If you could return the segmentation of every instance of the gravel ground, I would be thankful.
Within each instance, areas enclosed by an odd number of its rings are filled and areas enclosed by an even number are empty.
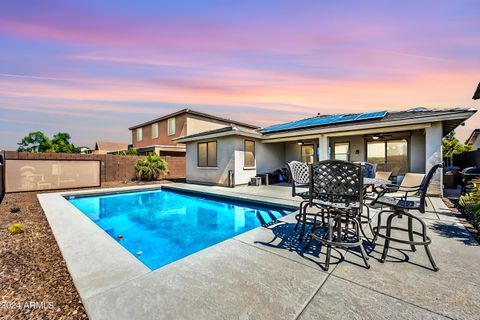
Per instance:
[[[0,319],[87,319],[87,315],[71,278],[47,220],[36,197],[36,192],[6,194],[0,206]],[[25,232],[12,235],[7,228],[14,223],[21,223]],[[119,182],[102,185],[103,188],[110,187],[138,185],[134,182],[125,183]],[[9,212],[12,207],[19,207],[20,211],[16,213]]]

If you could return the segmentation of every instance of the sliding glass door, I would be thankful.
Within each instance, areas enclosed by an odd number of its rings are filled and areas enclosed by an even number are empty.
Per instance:
[[[408,170],[408,139],[391,139],[393,140],[373,141],[367,141],[367,162],[377,164],[377,171],[391,171],[393,176],[404,175]]]

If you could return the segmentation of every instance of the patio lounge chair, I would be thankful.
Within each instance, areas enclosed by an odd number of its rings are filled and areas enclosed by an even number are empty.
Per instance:
[[[378,179],[385,180],[389,180],[392,173],[393,172],[380,171],[376,171],[375,174],[375,178]]]
[[[424,214],[425,210],[425,205],[428,188],[433,177],[438,168],[442,168],[442,164],[437,164],[431,168],[424,180],[418,188],[410,190],[409,192],[418,193],[419,197],[418,201],[407,200],[407,197],[403,198],[397,198],[383,195],[386,193],[380,193],[377,199],[372,202],[380,204],[390,207],[388,210],[382,210],[378,215],[377,225],[373,227],[374,235],[373,244],[375,245],[376,240],[380,237],[385,239],[384,249],[380,261],[384,262],[388,253],[390,242],[397,242],[411,245],[412,251],[416,251],[415,246],[420,245],[425,247],[426,252],[434,270],[438,271],[439,269],[434,261],[428,246],[430,245],[431,240],[427,235],[427,228],[423,220],[410,212],[412,210],[417,210]],[[403,215],[407,217],[408,227],[404,228],[397,226],[393,226],[392,223],[395,218],[403,218]],[[392,230],[408,233],[408,240],[394,237],[392,235]],[[417,221],[421,227],[421,232],[413,230],[413,221]],[[386,225],[382,226],[382,217],[386,212],[388,215]],[[385,229],[385,234],[380,231]]]
[[[323,209],[322,220],[326,214],[327,222],[324,226],[325,233],[321,235],[316,234],[316,215],[313,227],[310,233],[310,238],[305,248],[308,248],[313,239],[325,244],[327,248],[325,270],[329,269],[330,260],[332,247],[340,247],[348,249],[358,247],[367,269],[369,268],[368,259],[362,244],[360,219],[362,213],[363,203],[363,169],[361,165],[339,160],[327,160],[310,165],[310,192],[309,197],[310,205],[314,205]]]
[[[415,196],[425,177],[425,174],[413,173],[407,173],[399,186],[394,184],[388,185],[386,190],[384,190],[384,193],[388,193],[390,197],[396,197],[405,199],[410,196]]]

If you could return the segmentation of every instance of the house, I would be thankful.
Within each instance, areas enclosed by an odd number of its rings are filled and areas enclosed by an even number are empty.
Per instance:
[[[89,148],[91,147],[84,146],[80,146],[82,147],[78,147],[79,150],[81,154],[90,154],[94,152],[94,149]]]
[[[176,156],[185,157],[185,145],[174,141],[177,137],[193,135],[202,132],[226,127],[232,124],[245,129],[257,129],[260,127],[253,125],[244,123],[188,109],[184,109],[129,128],[132,132],[132,145],[141,154],[153,152],[163,156]]]
[[[468,139],[466,140],[466,144],[469,144],[473,146],[473,150],[475,150],[480,149],[480,129],[474,129]]]
[[[472,116],[476,109],[449,109],[445,110],[420,108],[415,108],[410,110],[389,112],[385,111],[359,114],[319,115],[311,118],[270,126],[259,130],[244,128],[233,125],[200,133],[182,136],[174,141],[186,144],[186,178],[188,182],[235,186],[248,183],[252,177],[262,173],[270,173],[277,169],[284,167],[286,162],[294,160],[309,162],[330,159],[338,159],[350,161],[366,161],[377,164],[377,170],[392,172],[392,177],[400,179],[407,172],[426,173],[434,164],[442,162],[442,138]],[[441,193],[441,174],[437,173],[431,188],[432,193]]]
[[[474,100],[479,100],[480,98],[480,83],[479,83],[475,92],[472,98]]]
[[[98,141],[95,143],[95,147],[93,151],[94,154],[105,154],[119,152],[126,151],[130,148],[129,147],[128,143],[116,142],[102,141]]]

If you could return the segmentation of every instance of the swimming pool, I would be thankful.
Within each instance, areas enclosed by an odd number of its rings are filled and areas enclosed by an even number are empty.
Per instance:
[[[232,237],[262,225],[267,224],[293,211],[292,209],[212,197],[160,189],[161,190],[134,192],[116,194],[66,198],[70,202],[90,219],[148,267],[153,270]]]

